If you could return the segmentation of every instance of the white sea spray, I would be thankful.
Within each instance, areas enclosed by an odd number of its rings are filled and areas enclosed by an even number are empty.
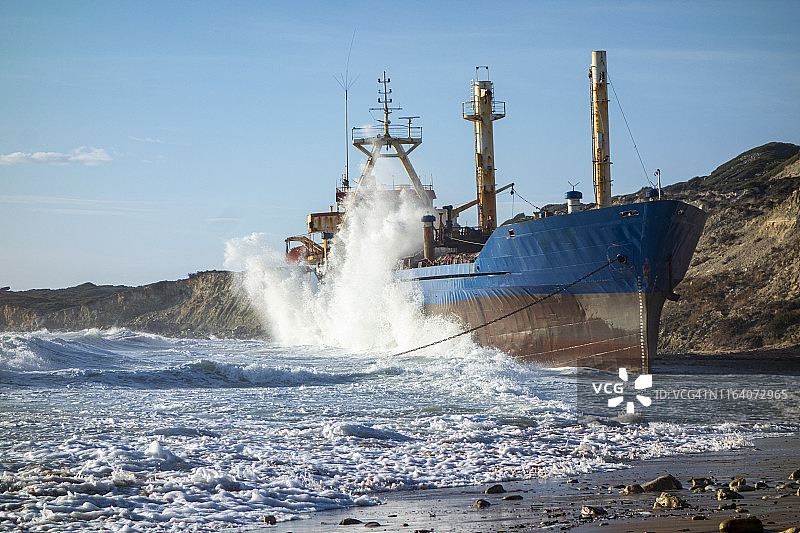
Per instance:
[[[277,341],[287,345],[308,344],[335,346],[357,350],[408,347],[450,336],[459,326],[442,318],[424,316],[421,311],[421,296],[413,283],[394,281],[392,273],[401,258],[416,252],[422,248],[421,216],[427,213],[412,190],[385,192],[369,180],[365,180],[357,195],[350,195],[344,222],[333,240],[324,277],[320,280],[303,265],[287,266],[282,253],[267,248],[264,235],[256,234],[230,241],[226,244],[226,268],[244,268],[245,274],[243,286],[251,302],[260,314],[266,327]],[[378,164],[375,172],[380,174],[386,166]]]

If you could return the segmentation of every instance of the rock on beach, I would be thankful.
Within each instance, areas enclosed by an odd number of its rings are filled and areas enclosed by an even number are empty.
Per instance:
[[[683,487],[679,480],[669,474],[661,476],[642,485],[643,490],[647,492],[658,492],[670,490],[681,490]]]
[[[504,493],[506,492],[502,485],[498,484],[496,484],[491,486],[485,490],[485,494],[499,494]]]
[[[666,492],[662,492],[656,499],[653,506],[654,509],[662,508],[663,509],[681,509],[687,506],[686,502],[677,496]]]
[[[639,494],[645,492],[642,486],[638,484],[633,484],[625,486],[625,487],[621,492],[625,494]]]
[[[490,507],[492,505],[486,500],[482,499],[478,499],[474,504],[469,507],[471,507],[479,509],[482,509]]]
[[[584,505],[581,510],[581,516],[588,517],[596,517],[606,515],[607,511],[603,508],[594,506]]]
[[[704,488],[709,485],[713,485],[713,481],[707,478],[702,477],[700,478],[691,478],[692,485],[692,489],[699,488]]]
[[[763,524],[757,517],[748,517],[746,518],[734,518],[723,521],[719,526],[720,533],[763,533]]]
[[[721,501],[722,500],[736,499],[740,499],[743,497],[738,492],[728,489],[724,488],[720,488],[717,492],[717,499]]]
[[[746,484],[746,479],[742,478],[737,478],[729,483],[730,490],[738,492],[754,491],[756,489],[752,486]]]

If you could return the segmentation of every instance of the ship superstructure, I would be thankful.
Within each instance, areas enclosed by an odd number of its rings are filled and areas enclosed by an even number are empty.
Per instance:
[[[432,216],[436,211],[433,207],[433,201],[436,197],[433,187],[422,183],[409,157],[412,151],[422,144],[422,128],[413,124],[413,120],[421,117],[415,116],[398,117],[406,124],[392,124],[391,114],[402,109],[392,105],[390,80],[385,71],[382,77],[378,78],[380,107],[369,109],[381,113],[383,118],[378,120],[379,126],[355,127],[350,132],[352,144],[368,158],[356,186],[352,188],[347,173],[343,178],[341,184],[336,190],[336,206],[331,205],[329,211],[309,214],[307,220],[307,235],[292,236],[286,239],[287,256],[292,260],[301,260],[312,265],[320,265],[326,262],[329,244],[347,217],[347,206],[349,202],[355,202],[363,189],[370,188],[374,194],[377,187],[374,174],[375,166],[379,158],[393,158],[399,161],[417,197]],[[407,190],[410,186],[401,184],[381,189],[376,193],[395,196]],[[315,235],[320,237],[322,242],[318,243],[313,239]],[[290,248],[291,243],[300,243],[296,248]]]

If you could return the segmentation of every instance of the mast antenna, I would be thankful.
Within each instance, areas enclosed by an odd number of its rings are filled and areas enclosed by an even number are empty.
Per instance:
[[[390,96],[393,90],[387,86],[391,81],[386,74],[386,70],[383,73],[383,78],[378,78],[379,89],[378,92],[379,96],[377,102],[383,106],[379,108],[370,108],[370,111],[383,111],[384,116],[383,120],[378,119],[378,122],[382,123],[384,127],[384,137],[390,137],[389,130],[390,123],[389,114],[393,111],[403,109],[399,107],[390,107],[389,104],[393,102]],[[382,84],[382,91],[380,88]]]
[[[348,92],[360,75],[356,75],[352,80],[349,77],[349,64],[356,31],[355,27],[354,29],[348,53],[344,75],[340,73],[338,77],[334,77],[344,91],[345,97],[345,148],[346,160],[344,177],[342,181],[342,185],[344,189],[349,188],[349,136],[348,105]]]

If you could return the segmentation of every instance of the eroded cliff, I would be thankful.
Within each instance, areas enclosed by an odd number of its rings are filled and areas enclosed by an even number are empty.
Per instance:
[[[30,331],[45,328],[51,330],[73,330],[118,327],[170,336],[202,336],[251,337],[263,335],[264,331],[246,298],[240,297],[237,280],[238,274],[225,271],[208,271],[192,274],[188,278],[175,281],[163,281],[139,287],[81,285],[70,289],[14,292],[8,291],[0,292],[0,330]]]

